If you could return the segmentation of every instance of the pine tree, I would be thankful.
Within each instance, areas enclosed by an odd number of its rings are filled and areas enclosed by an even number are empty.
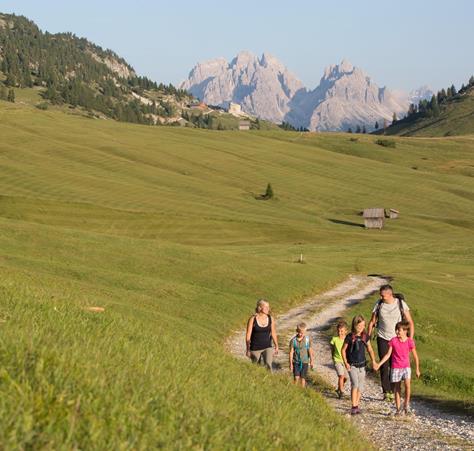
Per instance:
[[[348,133],[351,133],[352,135],[353,132],[351,127],[348,128]]]
[[[375,130],[378,130],[379,128],[379,124],[377,120],[375,123]]]
[[[7,100],[10,102],[14,103],[15,101],[15,93],[13,88],[11,88],[8,92]]]
[[[360,125],[357,125],[356,132],[357,133],[361,133],[361,129]]]
[[[367,133],[366,127],[364,124],[362,128],[362,133],[365,134]]]
[[[469,80],[469,86],[473,86],[474,84],[474,75],[472,75]]]
[[[6,101],[8,96],[7,90],[5,86],[1,86],[0,89],[0,100],[2,100]]]
[[[394,112],[392,118],[392,125],[395,124],[396,124],[398,119],[397,118],[396,112]]]
[[[439,104],[438,103],[437,98],[434,94],[430,102],[430,109],[432,113],[433,116],[435,117],[439,116],[440,112]]]
[[[267,186],[266,190],[265,195],[264,194],[265,199],[272,199],[274,195],[272,187],[270,183],[268,183]]]
[[[457,91],[455,86],[456,85],[452,84],[451,89],[452,96],[456,96],[457,95]]]

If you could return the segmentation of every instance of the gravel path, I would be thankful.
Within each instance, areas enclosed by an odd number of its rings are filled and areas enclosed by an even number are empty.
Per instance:
[[[346,384],[345,399],[339,400],[333,390],[326,390],[322,393],[333,408],[348,418],[364,435],[369,436],[377,447],[386,450],[474,450],[474,423],[469,417],[441,412],[431,405],[414,399],[411,404],[414,415],[407,417],[395,418],[390,415],[395,410],[393,404],[383,403],[380,385],[376,379],[368,377],[361,404],[363,414],[353,417],[349,416],[350,404],[350,385]],[[316,362],[316,372],[335,388],[337,377],[333,368],[330,348],[325,331],[334,324],[347,308],[375,292],[387,281],[381,277],[349,276],[346,280],[331,290],[309,300],[304,304],[276,318],[281,349],[280,354],[275,360],[275,367],[280,371],[288,371],[287,357],[289,341],[298,322],[303,321],[307,323],[309,332],[315,344]],[[228,340],[227,346],[236,357],[245,358],[245,330],[234,333]]]

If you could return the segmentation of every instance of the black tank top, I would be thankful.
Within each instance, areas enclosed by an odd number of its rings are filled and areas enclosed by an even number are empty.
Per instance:
[[[254,351],[261,350],[272,347],[271,330],[271,317],[272,316],[268,315],[268,323],[266,327],[262,327],[258,324],[256,316],[254,318],[252,330],[250,342],[250,350]]]

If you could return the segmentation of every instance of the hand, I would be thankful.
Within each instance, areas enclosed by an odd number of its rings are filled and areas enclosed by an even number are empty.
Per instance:
[[[419,369],[417,369],[416,372],[416,377],[419,379],[421,377],[421,373]]]
[[[346,363],[345,366],[348,372],[349,370],[350,372],[350,367],[349,363]]]
[[[380,366],[380,365],[374,362],[372,366],[374,371],[378,372],[377,371],[379,370]]]
[[[293,364],[290,364],[290,370],[292,373],[294,369]]]
[[[274,350],[274,354],[275,356],[278,355],[279,349],[277,345]]]
[[[245,356],[246,354],[246,357],[250,358],[251,356],[250,350],[247,350]]]
[[[314,362],[310,362],[310,367],[313,371],[314,369]]]

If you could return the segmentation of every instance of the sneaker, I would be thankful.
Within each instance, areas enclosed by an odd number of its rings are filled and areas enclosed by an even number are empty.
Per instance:
[[[413,411],[411,410],[410,406],[406,406],[404,410],[404,414],[408,416],[412,416],[413,415]]]
[[[341,390],[337,389],[336,392],[337,395],[339,399],[342,399],[343,397],[343,392]]]
[[[358,406],[356,409],[356,414],[361,414],[362,412],[360,408]]]
[[[352,407],[351,410],[350,414],[352,415],[356,415],[357,414],[359,409],[357,408],[359,407]]]
[[[402,414],[401,410],[396,410],[396,411],[391,413],[391,416],[398,417],[400,417]]]

